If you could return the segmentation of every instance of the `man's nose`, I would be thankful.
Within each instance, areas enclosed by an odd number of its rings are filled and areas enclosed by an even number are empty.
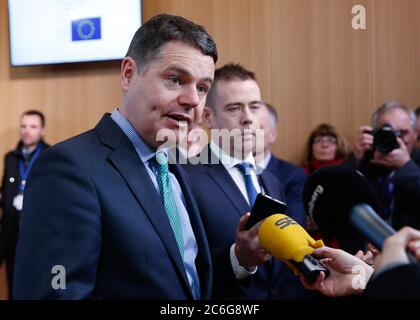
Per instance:
[[[190,108],[194,108],[198,106],[200,102],[200,98],[196,87],[194,86],[186,86],[179,97],[179,103],[184,106]]]
[[[247,106],[242,109],[242,117],[241,121],[243,125],[247,124],[251,124],[253,123],[253,119],[254,115]]]
[[[193,121],[195,125],[201,125],[203,121],[203,116],[204,104],[198,107],[193,109],[193,117],[194,115]]]

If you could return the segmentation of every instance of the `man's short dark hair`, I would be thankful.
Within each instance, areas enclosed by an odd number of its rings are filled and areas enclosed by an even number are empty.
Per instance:
[[[248,70],[239,64],[229,63],[215,70],[215,73],[213,85],[207,96],[206,105],[215,110],[215,98],[217,90],[217,83],[220,81],[227,81],[240,80],[244,81],[249,80],[253,80],[257,83],[257,80],[254,72]]]
[[[150,19],[139,28],[135,34],[130,44],[128,51],[126,55],[134,59],[138,67],[138,71],[144,71],[146,67],[149,63],[157,58],[160,48],[165,44],[172,41],[178,41],[197,49],[205,55],[211,56],[216,64],[218,58],[216,45],[213,39],[207,32],[203,26],[194,23],[182,17],[165,14],[160,14]]]
[[[45,118],[44,114],[40,111],[36,110],[28,110],[24,112],[21,117],[26,116],[34,116],[32,115],[39,116],[40,118],[42,127],[45,127]]]
[[[276,109],[270,104],[266,102],[264,104],[266,107],[269,113],[270,119],[272,121],[272,125],[274,129],[277,125],[278,121],[278,114]]]

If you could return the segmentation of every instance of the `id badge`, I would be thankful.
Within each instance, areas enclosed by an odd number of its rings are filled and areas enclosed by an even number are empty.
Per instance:
[[[15,210],[21,211],[23,207],[23,194],[18,194],[18,195],[14,197],[13,202],[13,206],[17,209]]]

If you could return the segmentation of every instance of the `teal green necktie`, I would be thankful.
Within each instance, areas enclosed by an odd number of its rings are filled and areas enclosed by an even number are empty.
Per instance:
[[[176,204],[173,194],[170,180],[168,162],[167,155],[163,152],[158,152],[151,162],[157,172],[157,180],[159,188],[162,201],[166,212],[169,218],[170,223],[176,240],[180,251],[181,257],[183,257],[184,253],[184,243],[182,227],[180,218]]]

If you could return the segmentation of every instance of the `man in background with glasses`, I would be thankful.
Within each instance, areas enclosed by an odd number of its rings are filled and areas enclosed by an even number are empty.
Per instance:
[[[415,148],[417,137],[415,112],[400,102],[396,101],[388,101],[375,111],[371,118],[372,127],[363,125],[359,128],[353,152],[347,163],[362,172],[372,185],[378,195],[380,215],[397,229],[406,226],[420,228],[420,150]],[[396,141],[394,145],[388,138],[393,136]],[[387,137],[383,139],[378,136]]]

